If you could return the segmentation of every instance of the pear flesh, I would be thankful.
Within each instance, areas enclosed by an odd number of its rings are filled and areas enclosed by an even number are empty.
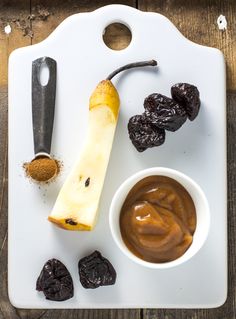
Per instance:
[[[48,220],[56,224],[60,227],[69,230],[92,230],[96,224],[99,202],[101,195],[114,137],[118,117],[119,107],[119,96],[113,84],[108,80],[101,81],[90,98],[88,130],[86,142],[79,158],[72,169],[60,191]]]

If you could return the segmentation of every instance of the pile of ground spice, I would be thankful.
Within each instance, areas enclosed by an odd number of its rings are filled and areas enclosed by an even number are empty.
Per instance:
[[[39,157],[26,164],[25,162],[24,166],[27,176],[31,177],[33,179],[38,182],[46,182],[57,176],[60,170],[60,167],[59,162],[54,159],[46,157]]]

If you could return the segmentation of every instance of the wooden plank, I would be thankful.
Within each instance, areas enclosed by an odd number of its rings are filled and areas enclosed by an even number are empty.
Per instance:
[[[1,278],[0,285],[0,318],[3,319],[19,319],[19,317],[17,314],[16,310],[9,302],[7,292],[7,241],[6,237],[5,237],[3,242],[1,242],[0,263],[0,274]],[[3,211],[7,211],[7,197],[5,197],[6,201],[2,207],[1,205],[1,217]],[[1,231],[2,229],[2,216],[1,218]],[[6,222],[5,225],[3,226],[6,226]]]
[[[187,38],[197,43],[218,48],[224,53],[227,64],[227,86],[228,90],[236,90],[236,25],[235,21],[236,11],[236,0],[228,0],[224,1],[220,0],[211,0],[213,1],[200,0],[196,1],[192,0],[187,1],[183,0],[156,1],[152,0],[138,0],[138,8],[145,11],[151,11],[160,13],[168,17]],[[228,23],[227,30],[223,31],[219,30],[217,23],[217,19],[221,14],[225,16]]]
[[[41,317],[40,315],[40,319],[94,319],[141,319],[140,314],[139,316],[139,311],[131,310],[116,310],[118,309],[112,310],[108,309],[94,310],[89,309],[91,310],[86,309],[88,310],[49,310],[45,312]],[[28,319],[36,319],[38,318],[27,316],[21,317],[23,319],[23,318]]]
[[[8,0],[0,1],[0,59],[1,63],[0,82],[1,87],[7,84],[7,73],[8,57],[11,52],[15,49],[19,47],[26,46],[31,44],[31,39],[29,35],[30,29],[30,22],[28,18],[30,13],[30,0],[14,0],[12,1]],[[11,32],[7,35],[4,29],[9,24],[11,28]]]
[[[135,0],[131,0],[111,1],[107,0],[93,1],[85,0],[81,2],[79,1],[73,0],[69,2],[62,0],[51,1],[45,0],[40,0],[40,6],[38,6],[38,0],[32,0],[32,13],[36,18],[32,22],[32,26],[34,34],[33,39],[33,44],[43,40],[67,17],[71,15],[76,13],[83,12],[92,11],[102,6],[114,3],[118,3],[136,7],[135,6],[136,4]],[[40,19],[39,11],[44,12],[45,14],[45,19]],[[120,41],[126,41],[126,39],[123,40],[119,38]]]
[[[0,88],[0,125],[1,129],[0,140],[0,279],[0,318],[13,319],[17,318],[14,308],[10,304],[8,300],[7,289],[7,93],[5,88]]]
[[[236,197],[236,165],[235,161],[236,157],[236,142],[235,138],[236,134],[236,93],[228,94],[227,101],[228,107],[227,118],[228,128],[227,132],[228,138],[228,180],[228,263],[229,261],[228,276],[229,280],[228,297],[226,302],[223,306],[216,309],[190,310],[161,310],[147,309],[143,311],[143,319],[180,319],[184,318],[191,319],[236,319],[236,313],[235,303],[236,299],[236,291],[235,287],[236,279],[236,237],[236,217],[235,213]]]

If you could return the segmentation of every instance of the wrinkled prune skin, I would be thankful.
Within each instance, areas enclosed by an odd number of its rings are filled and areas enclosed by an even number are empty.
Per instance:
[[[83,287],[87,289],[88,288],[94,289],[100,286],[104,286],[111,285],[115,284],[116,278],[116,272],[114,268],[111,263],[107,259],[102,256],[100,252],[94,251],[93,253],[81,259],[78,264],[79,271],[80,281]]]
[[[74,291],[72,278],[69,272],[63,263],[56,259],[50,259],[45,263],[41,272],[37,280],[36,286],[36,290],[43,291],[44,295],[45,295],[46,299],[56,301],[63,301],[72,298],[74,294]]]
[[[153,148],[151,147],[159,146],[163,144],[165,140],[165,130],[152,125],[152,124],[147,121],[145,115],[143,114],[141,115],[136,115],[130,118],[128,125],[128,128],[129,136],[132,142],[136,149],[140,152],[142,152],[148,148]]]
[[[165,96],[157,93],[153,93],[144,100],[144,104],[146,120],[159,128],[165,129],[173,132],[179,129],[185,122],[187,118],[187,115],[184,107],[172,99]]]
[[[189,119],[192,121],[196,118],[199,112],[200,104],[200,100],[199,96],[200,96],[199,92],[196,86],[186,83],[177,83],[171,87],[171,94],[173,99],[177,102],[183,105],[187,113]]]

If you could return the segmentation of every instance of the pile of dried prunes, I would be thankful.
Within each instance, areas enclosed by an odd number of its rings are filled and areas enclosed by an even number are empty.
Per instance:
[[[71,276],[68,270],[64,264],[60,261],[54,258],[47,261],[44,265],[37,280],[36,286],[36,290],[44,292],[46,299],[54,301],[63,301],[72,298],[74,294],[74,290],[73,281]],[[83,287],[87,289],[93,289],[97,288],[101,286],[105,286],[114,285],[116,281],[116,272],[113,266],[107,258],[103,257],[101,253],[96,250],[91,254],[79,260],[78,267],[80,281]]]
[[[165,130],[174,132],[180,128],[185,122],[188,117],[191,122],[196,118],[199,112],[200,104],[200,95],[196,86],[186,83],[177,83],[171,87],[171,94],[172,98],[170,98],[158,93],[154,93],[145,98],[144,103],[144,107],[145,111],[140,115],[135,115],[129,119],[128,128],[129,136],[133,144],[138,151],[142,152],[149,148],[162,145],[165,140]]]

